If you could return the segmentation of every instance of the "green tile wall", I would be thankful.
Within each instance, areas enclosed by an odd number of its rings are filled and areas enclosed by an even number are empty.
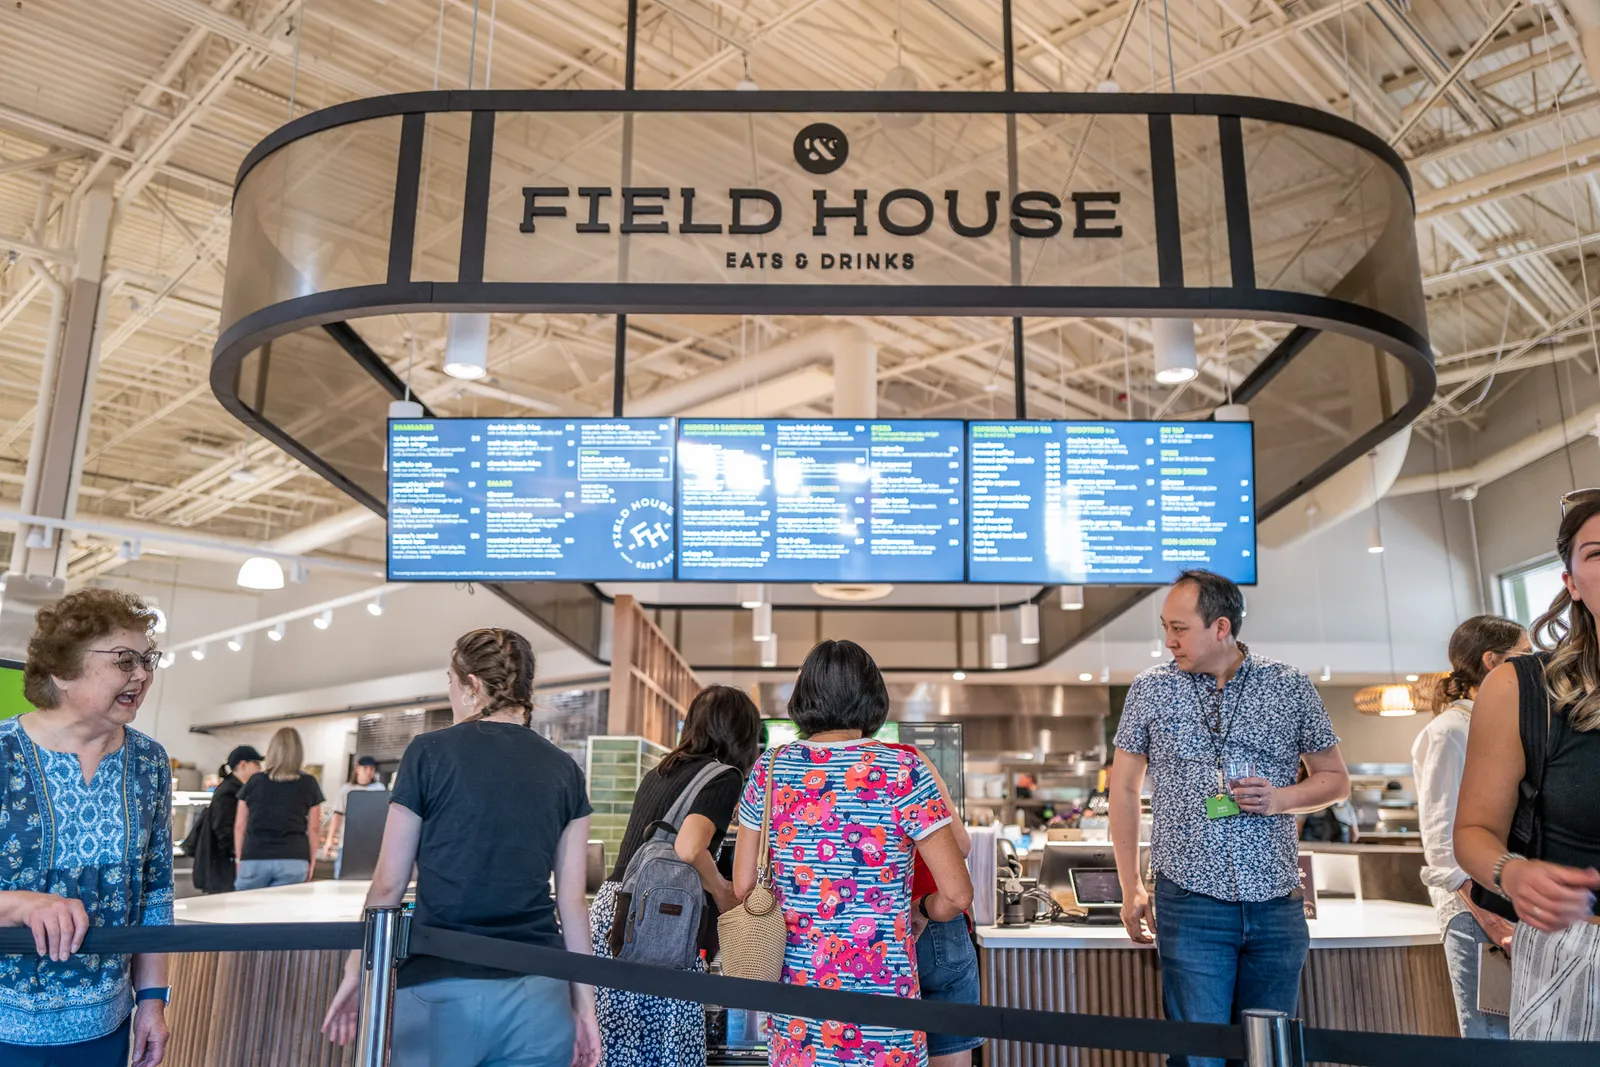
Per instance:
[[[606,845],[607,866],[613,864],[625,832],[637,788],[644,774],[658,764],[668,750],[639,736],[592,736],[587,739],[586,762],[589,796],[594,811],[590,819],[590,838],[603,840]]]

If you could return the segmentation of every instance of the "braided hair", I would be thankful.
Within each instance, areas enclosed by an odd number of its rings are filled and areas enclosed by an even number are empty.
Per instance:
[[[1486,653],[1505,654],[1518,646],[1526,636],[1523,627],[1513,620],[1490,614],[1473,616],[1460,624],[1452,635],[1447,649],[1452,670],[1439,679],[1434,697],[1434,714],[1446,709],[1453,702],[1466,699],[1481,685],[1487,673],[1483,660]]]
[[[459,638],[451,653],[451,669],[462,683],[475,676],[483,688],[486,703],[464,721],[480,720],[503,710],[514,708],[521,709],[523,726],[531,725],[533,683],[535,671],[535,655],[527,639],[516,631],[495,627],[475,629]]]

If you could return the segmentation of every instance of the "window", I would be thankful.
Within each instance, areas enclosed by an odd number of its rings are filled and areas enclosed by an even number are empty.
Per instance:
[[[1503,614],[1526,626],[1531,626],[1534,620],[1545,612],[1561,590],[1563,567],[1559,558],[1554,556],[1500,575],[1500,589]]]

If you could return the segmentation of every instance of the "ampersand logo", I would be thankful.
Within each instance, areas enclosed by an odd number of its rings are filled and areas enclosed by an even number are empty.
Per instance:
[[[849,153],[849,142],[844,132],[832,124],[819,122],[808,125],[797,134],[794,144],[794,153],[797,163],[809,173],[820,175],[833,173],[845,164]]]

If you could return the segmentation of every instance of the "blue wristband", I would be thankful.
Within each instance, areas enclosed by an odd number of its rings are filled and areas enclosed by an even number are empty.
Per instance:
[[[152,1000],[159,1000],[164,1004],[170,1001],[170,987],[151,987],[136,991],[135,996],[136,1003]]]

